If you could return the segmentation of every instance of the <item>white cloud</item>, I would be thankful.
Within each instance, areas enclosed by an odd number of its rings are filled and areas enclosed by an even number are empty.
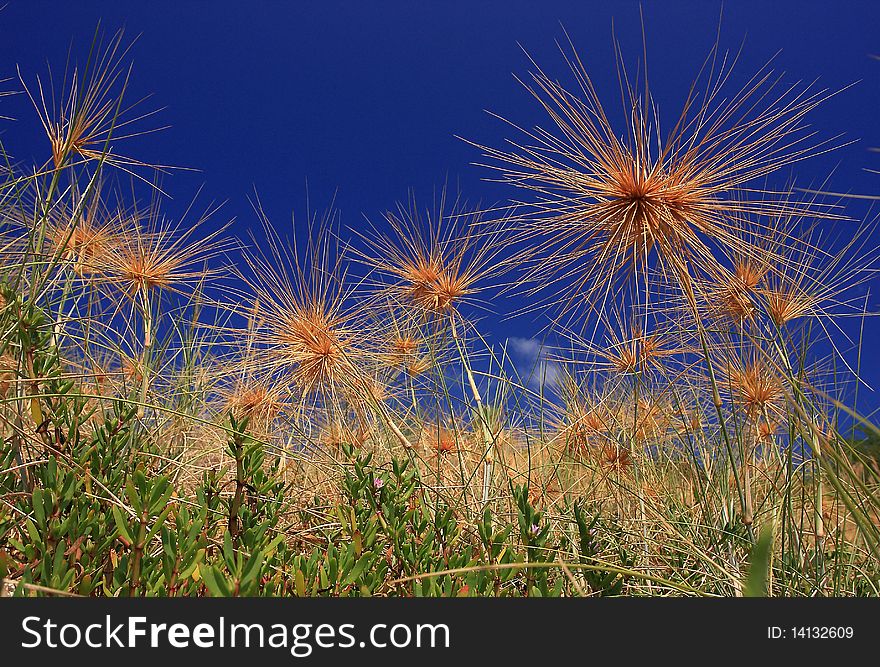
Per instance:
[[[538,339],[532,338],[510,337],[508,340],[508,347],[516,356],[532,360],[534,361],[542,351],[543,345]]]
[[[514,365],[523,379],[527,380],[530,386],[536,389],[557,386],[561,375],[561,369],[557,364],[547,359],[546,350],[541,340],[535,338],[509,337],[508,342],[508,348],[514,361]]]

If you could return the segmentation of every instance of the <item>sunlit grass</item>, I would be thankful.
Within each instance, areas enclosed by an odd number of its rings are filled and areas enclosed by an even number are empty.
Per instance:
[[[743,595],[757,535],[773,535],[767,580],[771,595],[876,595],[880,544],[878,430],[849,406],[871,382],[860,376],[861,341],[848,341],[840,318],[872,315],[856,289],[872,282],[877,265],[872,222],[853,223],[841,200],[831,203],[765,184],[780,171],[836,145],[807,131],[807,114],[830,94],[787,85],[765,67],[738,90],[729,90],[734,58],[714,47],[669,132],[662,131],[647,80],[629,80],[619,55],[626,124],[618,130],[572,46],[562,51],[574,85],[568,88],[538,67],[528,87],[552,121],[502,150],[482,146],[492,168],[527,196],[508,207],[479,210],[442,190],[430,207],[411,196],[367,230],[348,234],[331,205],[284,230],[255,202],[260,234],[237,240],[216,207],[172,221],[163,213],[151,166],[114,153],[117,140],[140,133],[126,96],[128,49],[119,33],[53,90],[42,80],[28,90],[48,139],[46,163],[24,171],[8,156],[0,190],[0,572],[20,593],[52,591],[90,595]],[[529,369],[486,329],[483,313],[503,314],[505,293],[517,293],[530,310],[546,310]],[[131,175],[129,189],[104,176],[111,167]]]

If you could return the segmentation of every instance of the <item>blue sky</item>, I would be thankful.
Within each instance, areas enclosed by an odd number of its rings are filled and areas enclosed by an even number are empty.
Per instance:
[[[177,172],[162,184],[172,198],[165,209],[182,211],[198,187],[204,185],[202,200],[226,201],[217,222],[235,217],[234,230],[243,236],[258,224],[246,198],[256,188],[269,215],[281,225],[289,221],[291,211],[305,212],[306,182],[313,206],[321,207],[335,194],[343,225],[361,226],[365,215],[374,221],[412,188],[425,203],[445,180],[470,200],[491,204],[516,193],[483,179],[491,174],[472,165],[479,153],[454,135],[499,147],[512,132],[484,111],[489,108],[527,128],[546,119],[512,75],[530,69],[520,44],[549,72],[566,77],[555,43],[565,26],[601,93],[616,101],[617,83],[612,50],[612,25],[634,68],[642,48],[638,2],[474,2],[199,2],[183,0],[147,2],[11,0],[0,13],[0,78],[14,75],[17,64],[28,80],[45,71],[46,62],[62,73],[70,43],[76,56],[84,57],[98,20],[108,32],[123,26],[130,37],[140,36],[133,52],[132,99],[152,93],[143,109],[165,107],[154,122],[171,128],[127,143],[124,153],[146,161],[196,168],[199,172]],[[721,46],[735,50],[746,41],[731,84],[743,83],[776,53],[775,68],[786,72],[789,81],[818,79],[818,86],[837,89],[856,84],[815,111],[810,120],[821,137],[843,134],[855,144],[796,167],[798,183],[820,182],[834,169],[829,188],[864,194],[880,194],[880,176],[864,169],[880,169],[880,154],[867,151],[880,143],[880,62],[870,56],[880,53],[880,2],[728,1],[721,24]],[[716,37],[720,2],[647,2],[644,11],[651,84],[663,117],[675,119],[691,81]],[[24,96],[4,100],[4,114],[17,118],[0,126],[7,149],[22,163],[45,161],[47,144]],[[543,325],[528,318],[517,321],[488,320],[496,340],[514,335],[529,340]],[[865,351],[866,376],[880,377],[880,350],[870,344]],[[851,215],[862,216],[865,204],[853,203]],[[868,324],[869,337],[880,335],[880,325]]]

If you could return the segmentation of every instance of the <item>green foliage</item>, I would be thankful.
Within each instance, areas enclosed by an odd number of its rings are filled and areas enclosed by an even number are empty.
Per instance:
[[[374,462],[373,455],[343,444],[341,498],[330,507],[318,496],[310,509],[292,502],[278,458],[250,433],[247,420],[228,416],[223,463],[204,471],[199,481],[181,484],[166,453],[159,450],[137,405],[123,399],[89,400],[66,375],[48,316],[3,283],[0,327],[5,334],[0,352],[16,361],[13,381],[5,380],[0,455],[0,576],[17,583],[16,594],[42,594],[48,591],[105,596],[527,596],[625,596],[644,584],[631,540],[619,521],[584,499],[563,505],[552,516],[532,503],[527,485],[511,487],[510,504],[488,502],[476,517],[420,479],[419,467],[411,459]],[[789,589],[815,595],[815,583],[832,563],[853,558],[844,543],[804,560],[785,550],[772,562],[773,541],[765,532],[754,546],[742,522],[732,519],[715,530],[704,531],[699,546],[708,553],[752,553],[743,593],[767,595],[773,566]],[[675,548],[658,554],[678,579],[664,584],[685,593],[700,590],[729,595],[731,588],[690,577],[700,569],[692,551]],[[865,569],[857,592],[873,594],[877,578]],[[669,525],[683,522],[671,506],[664,509]]]
[[[58,356],[40,313],[33,309],[15,340],[19,350],[30,356],[43,384],[38,406],[23,418],[41,416],[43,449],[37,452],[14,437],[4,438],[1,453],[0,492],[7,501],[0,519],[3,573],[18,582],[17,594],[47,589],[84,595],[177,596],[331,595],[336,596],[402,595],[409,596],[560,595],[574,592],[558,567],[546,567],[562,544],[553,544],[550,525],[529,502],[527,487],[516,488],[514,521],[498,522],[488,506],[474,526],[463,522],[454,508],[424,488],[415,466],[404,460],[377,467],[371,457],[345,445],[346,468],[342,501],[328,513],[327,529],[319,545],[298,548],[281,524],[291,516],[277,457],[267,457],[262,444],[249,436],[246,422],[230,417],[226,452],[230,465],[206,472],[187,500],[163,468],[134,409],[117,400],[102,411],[92,408],[65,383],[51,378],[60,376]],[[578,574],[591,589],[614,594],[621,592],[622,580],[613,574],[607,582],[593,572]],[[579,560],[591,559],[594,547],[577,506],[572,514],[581,534]]]
[[[772,527],[768,526],[762,533],[752,549],[749,568],[743,587],[743,597],[767,597],[769,590],[769,577],[771,566],[771,556],[774,537]]]
[[[577,534],[580,562],[584,564],[595,564],[597,558],[601,552],[597,534],[601,516],[597,511],[589,520],[585,509],[576,503],[573,507],[573,514],[577,528]],[[584,577],[590,591],[599,596],[614,596],[621,595],[627,579],[618,573],[591,569],[584,571]],[[618,543],[617,549],[622,567],[628,567],[632,565],[632,560],[623,545]]]

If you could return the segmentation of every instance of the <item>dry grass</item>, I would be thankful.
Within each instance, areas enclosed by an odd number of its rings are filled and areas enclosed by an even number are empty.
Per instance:
[[[146,166],[109,150],[129,121],[121,34],[101,50],[88,76],[74,71],[59,108],[54,109],[41,82],[31,94],[49,141],[48,170],[31,176],[12,174],[1,188],[3,282],[50,313],[66,373],[94,411],[118,402],[136,406],[140,424],[184,490],[225,464],[226,415],[249,419],[250,434],[281,460],[291,496],[290,540],[298,545],[311,528],[296,512],[315,513],[340,501],[347,444],[383,463],[404,458],[417,465],[424,493],[447,504],[469,526],[488,508],[513,521],[513,486],[528,484],[530,500],[565,532],[560,516],[576,498],[596,507],[637,557],[631,567],[651,575],[687,572],[689,584],[737,593],[747,553],[729,539],[773,525],[786,577],[783,594],[873,592],[880,534],[877,464],[859,455],[838,425],[858,418],[841,409],[858,374],[857,361],[839,351],[838,316],[860,314],[853,290],[873,278],[877,256],[866,224],[840,244],[825,241],[842,223],[841,207],[760,186],[783,168],[834,147],[806,131],[806,115],[830,94],[783,84],[766,68],[737,90],[728,90],[733,59],[716,48],[710,54],[670,131],[662,133],[647,81],[632,81],[621,67],[627,125],[616,126],[573,47],[562,50],[574,84],[568,89],[538,67],[526,86],[548,115],[551,129],[526,130],[509,151],[482,147],[492,169],[531,197],[513,214],[474,210],[445,198],[423,211],[414,199],[388,213],[372,232],[344,241],[333,209],[283,236],[256,203],[264,234],[244,249],[206,214],[195,223],[165,219],[151,188],[150,204],[109,207],[104,202],[126,200],[99,177],[104,164],[128,171]],[[534,300],[548,288],[562,315],[548,324],[549,350],[536,362],[560,369],[549,383],[522,378],[503,346],[487,342],[477,317],[505,289]],[[15,331],[5,331],[0,371],[3,433],[37,446],[49,397],[41,397],[42,378],[15,341]],[[843,555],[832,578],[823,561],[832,548]],[[836,373],[815,359],[830,344]],[[629,593],[651,592],[650,583],[635,583]],[[512,243],[530,260],[513,261]]]

